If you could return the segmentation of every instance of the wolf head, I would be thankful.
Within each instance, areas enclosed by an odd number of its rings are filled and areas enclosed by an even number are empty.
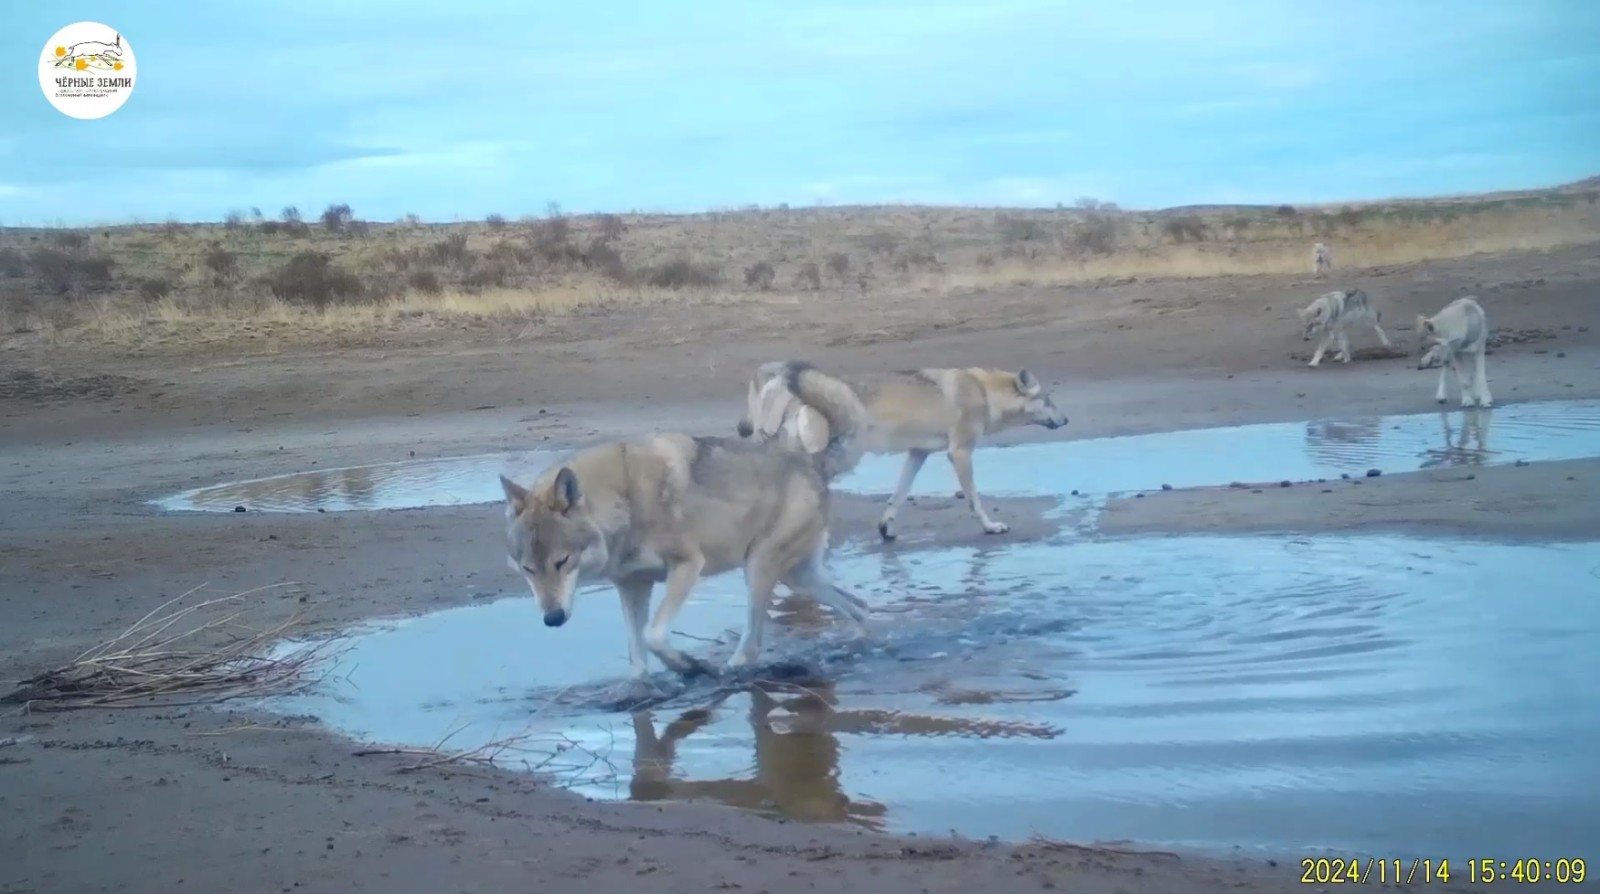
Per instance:
[[[1328,310],[1326,302],[1319,298],[1307,306],[1296,311],[1298,317],[1302,325],[1302,341],[1309,341],[1326,325]]]
[[[1040,425],[1051,430],[1057,429],[1069,423],[1067,417],[1055,406],[1051,395],[1045,391],[1037,378],[1026,368],[1014,375],[1014,394],[1001,394],[1001,410],[1005,420]]]
[[[502,475],[501,480],[507,503],[507,560],[510,567],[524,577],[537,601],[547,626],[560,627],[572,615],[574,595],[583,572],[604,568],[609,559],[606,542],[591,513],[574,470],[562,465],[553,476],[548,474],[530,488],[524,488]]]
[[[1448,341],[1443,337],[1435,320],[1419,313],[1416,319],[1416,328],[1419,338],[1419,351],[1418,370],[1427,369],[1449,360]]]

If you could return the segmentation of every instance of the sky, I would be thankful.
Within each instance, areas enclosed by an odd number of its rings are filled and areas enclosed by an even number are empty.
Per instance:
[[[258,207],[270,217],[291,203],[311,218],[332,202],[349,203],[359,218],[390,221],[411,213],[433,221],[542,214],[552,200],[568,212],[693,211],[744,206],[897,203],[1052,206],[1090,196],[1136,209],[1205,203],[1312,203],[1548,186],[1600,174],[1600,4],[1592,0],[1215,0],[924,0],[615,0],[609,3],[497,0],[60,1],[0,0],[0,225],[73,225],[167,220],[219,220],[231,209]],[[118,29],[137,57],[138,84],[122,109],[100,120],[72,120],[46,103],[35,67],[52,33],[83,19]]]

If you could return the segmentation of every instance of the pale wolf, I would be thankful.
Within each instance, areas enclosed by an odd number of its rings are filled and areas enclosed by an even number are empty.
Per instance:
[[[1486,377],[1486,352],[1489,330],[1485,312],[1473,296],[1466,296],[1452,301],[1430,318],[1419,313],[1416,322],[1421,353],[1417,369],[1425,369],[1437,364],[1441,367],[1435,398],[1438,403],[1446,402],[1446,369],[1455,371],[1462,406],[1491,407],[1492,401]],[[1475,365],[1470,384],[1463,366],[1463,355],[1469,355]]]
[[[1330,291],[1319,296],[1308,305],[1296,311],[1303,328],[1303,341],[1310,341],[1319,331],[1326,334],[1307,364],[1312,367],[1318,366],[1326,350],[1337,340],[1339,351],[1335,358],[1347,364],[1351,359],[1348,340],[1348,329],[1353,326],[1372,326],[1384,346],[1390,346],[1391,342],[1380,326],[1381,312],[1373,307],[1366,293],[1360,289]]]
[[[817,395],[812,405],[829,420],[832,436],[824,450],[809,454],[739,439],[667,433],[587,447],[555,462],[526,489],[501,475],[507,509],[507,562],[524,577],[537,600],[547,626],[558,627],[570,619],[578,586],[608,580],[618,591],[627,628],[631,677],[637,682],[647,677],[646,648],[668,667],[688,676],[711,669],[670,645],[670,626],[699,578],[743,567],[748,590],[748,625],[727,666],[748,665],[759,656],[772,590],[780,582],[837,610],[861,625],[867,615],[865,603],[833,583],[825,564],[830,479],[859,460],[854,425],[860,414],[827,402],[828,395]],[[667,593],[646,627],[653,586],[664,581]]]
[[[1314,274],[1319,276],[1332,270],[1331,249],[1324,243],[1320,241],[1314,244],[1312,252],[1313,270]]]
[[[798,449],[808,453],[818,452],[826,446],[830,434],[828,424],[820,412],[806,404],[790,391],[780,369],[763,367],[748,383],[746,409],[736,428],[741,437],[756,437],[761,441],[776,440],[786,449]]]
[[[757,377],[768,377],[781,368],[797,371],[784,379],[789,388],[803,403],[816,407],[861,407],[866,416],[858,421],[857,438],[863,453],[906,453],[898,483],[880,520],[879,531],[883,540],[894,540],[897,511],[930,453],[946,451],[969,507],[987,534],[1008,532],[1008,525],[988,517],[973,480],[972,452],[982,436],[1033,423],[1054,430],[1068,423],[1038,379],[1026,369],[1015,373],[991,368],[928,368],[849,378],[831,376],[803,363],[778,361],[763,365]],[[751,427],[742,419],[738,432],[748,437]],[[839,410],[824,414],[831,420]]]

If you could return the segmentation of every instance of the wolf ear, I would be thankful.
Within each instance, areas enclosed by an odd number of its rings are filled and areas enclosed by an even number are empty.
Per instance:
[[[1029,397],[1036,396],[1042,389],[1041,383],[1037,379],[1028,369],[1022,369],[1017,374],[1016,378],[1017,388],[1020,394]]]
[[[1416,325],[1418,330],[1425,333],[1431,333],[1434,329],[1434,325],[1433,321],[1423,315],[1419,314],[1416,320]]]
[[[528,493],[526,489],[517,484],[502,474],[500,479],[505,495],[509,512],[513,516],[519,515],[526,505]]]
[[[562,467],[558,472],[552,486],[551,496],[555,507],[558,511],[564,514],[577,504],[582,496],[576,476],[570,467]]]

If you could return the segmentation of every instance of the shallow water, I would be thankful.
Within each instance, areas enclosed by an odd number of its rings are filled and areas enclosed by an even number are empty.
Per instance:
[[[1450,410],[1409,415],[1200,429],[1111,438],[1048,441],[979,449],[974,457],[975,479],[983,495],[1064,495],[1074,490],[1090,494],[1248,482],[1315,479],[1364,474],[1370,467],[1391,473],[1440,466],[1481,465],[1600,456],[1600,400],[1525,403],[1485,410]],[[510,454],[489,454],[315,471],[202,487],[154,501],[168,510],[232,511],[238,506],[265,511],[324,511],[394,509],[493,502],[503,499],[497,477],[501,472],[526,482],[559,454],[543,450]],[[873,454],[836,485],[840,490],[885,495],[895,488],[902,457]],[[912,494],[951,494],[959,487],[948,462],[932,456],[917,479]]]
[[[1600,544],[1543,546],[1484,545],[1394,536],[1327,536],[1309,540],[1284,537],[1175,537],[1001,545],[898,556],[836,550],[836,575],[883,612],[861,640],[808,603],[781,615],[764,658],[805,661],[826,681],[787,707],[795,692],[757,695],[696,682],[662,707],[632,715],[609,707],[627,665],[617,599],[605,588],[582,594],[572,621],[557,631],[542,627],[530,597],[510,598],[380,627],[358,637],[323,692],[272,702],[273,710],[311,714],[359,739],[426,746],[466,723],[451,743],[464,748],[528,729],[567,735],[608,756],[619,777],[578,786],[590,797],[651,799],[702,798],[801,819],[850,822],[895,831],[1140,842],[1151,846],[1292,853],[1319,847],[1382,856],[1582,856],[1600,828],[1600,763],[1592,759],[1600,718],[1592,693],[1600,661]],[[677,636],[679,647],[719,661],[729,654],[743,615],[737,574],[705,580],[675,628],[716,644]]]

